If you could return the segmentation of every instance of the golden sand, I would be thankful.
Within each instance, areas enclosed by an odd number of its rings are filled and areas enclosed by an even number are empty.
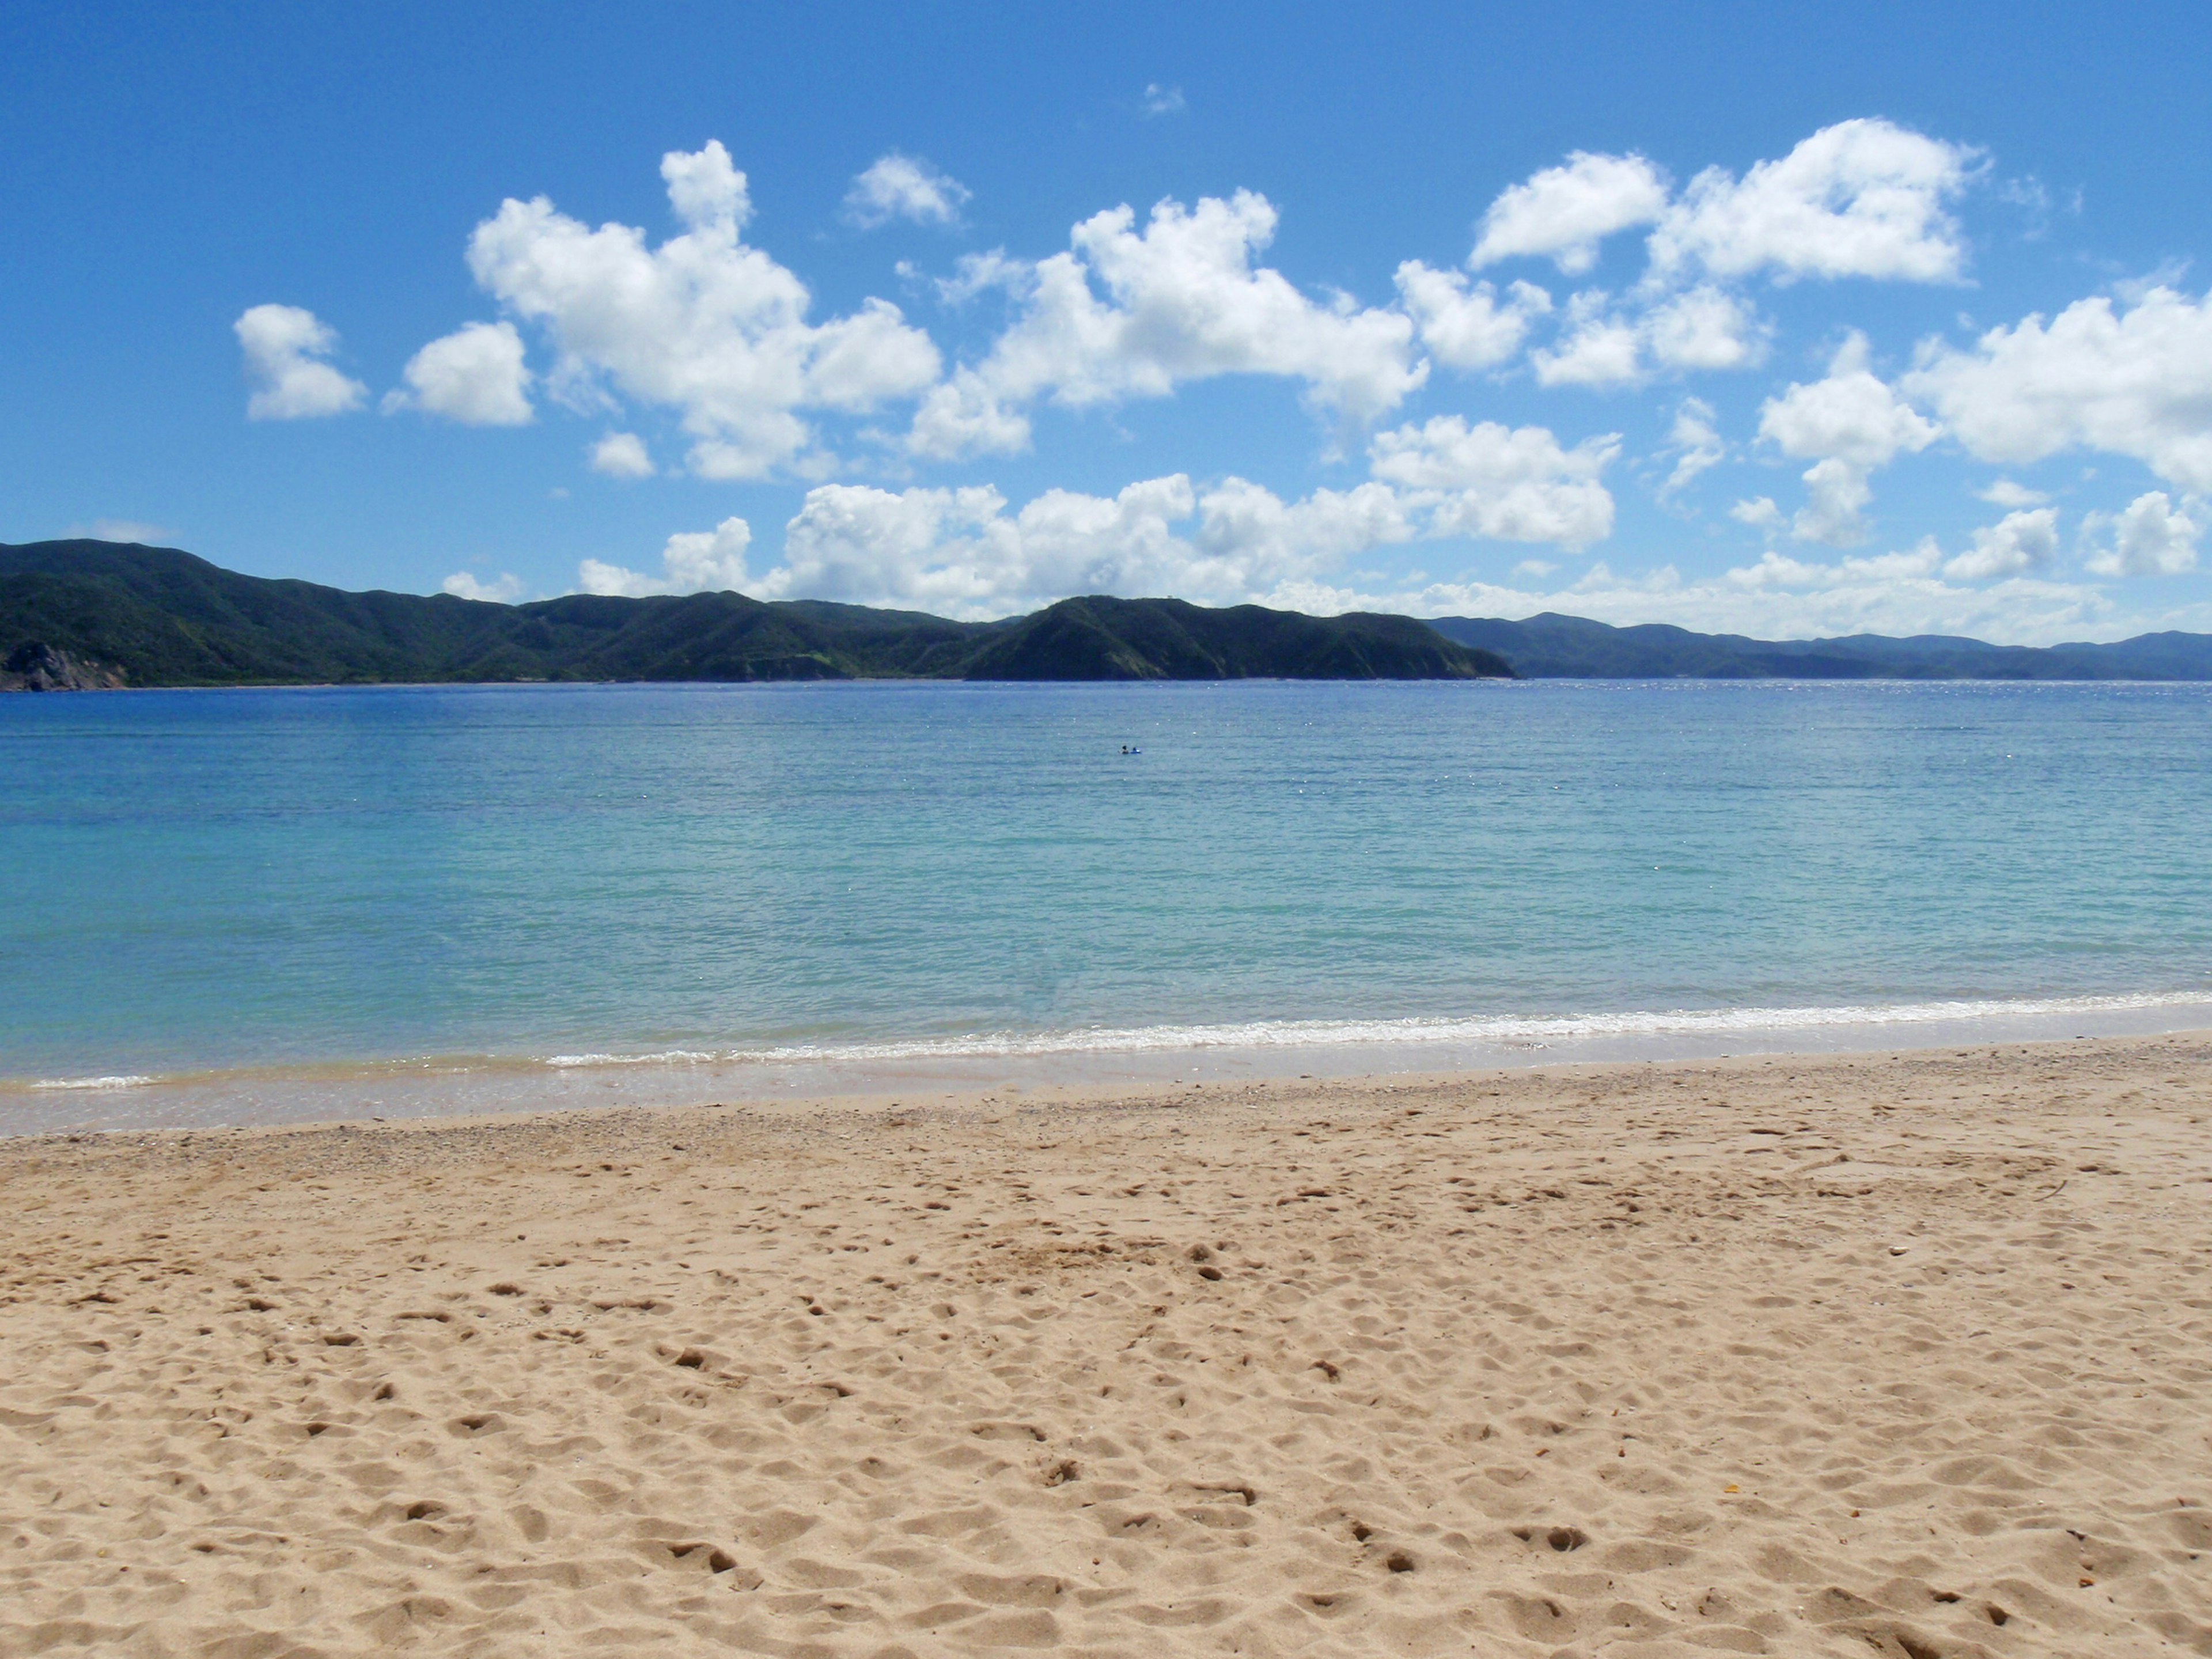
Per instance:
[[[2212,1653],[2212,1042],[2196,1036],[1960,1051],[1189,1089],[1120,1100],[1052,1095],[0,1142],[0,1655],[715,1654],[911,1656],[1042,1650],[1103,1655],[2132,1655]]]

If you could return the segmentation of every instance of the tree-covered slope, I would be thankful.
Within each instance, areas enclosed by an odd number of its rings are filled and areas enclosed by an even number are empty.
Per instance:
[[[1411,618],[1371,616],[1321,618],[1248,606],[1217,611],[1171,600],[1073,599],[1013,621],[969,624],[916,614],[811,601],[764,603],[731,592],[641,599],[574,595],[519,606],[381,592],[359,592],[232,573],[179,550],[87,540],[0,546],[0,661],[30,646],[117,674],[131,686],[528,680],[779,680],[892,677],[1096,680],[1250,678],[1403,678],[1505,677],[1511,672],[1494,656],[1451,643]]]
[[[1248,605],[1215,610],[1167,599],[1070,599],[1030,616],[983,624],[820,601],[765,603],[731,592],[644,599],[574,595],[518,606],[384,592],[361,592],[239,574],[177,550],[79,540],[0,546],[0,663],[43,661],[49,669],[0,673],[0,690],[35,684],[164,685],[533,680],[781,680],[884,677],[1037,680],[1295,678],[1451,678],[1475,677],[2122,679],[2212,680],[2212,636],[2167,631],[2113,643],[2007,647],[1950,636],[1768,641],[1655,624],[1622,628],[1552,613],[1517,621],[1355,614],[1323,618]]]
[[[1501,678],[1511,672],[1491,653],[1459,647],[1411,618],[1363,613],[1322,618],[1247,605],[1214,611],[1176,600],[1133,600],[1096,596],[1064,600],[1035,615],[1002,626],[967,664],[965,677],[978,679],[1224,679],[1261,677],[1340,679]]]

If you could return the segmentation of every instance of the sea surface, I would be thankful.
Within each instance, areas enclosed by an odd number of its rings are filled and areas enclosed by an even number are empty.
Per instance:
[[[1902,1043],[2212,1024],[2212,685],[1718,683],[1255,684],[1159,685],[842,684],[315,689],[0,696],[0,1130],[199,1123],[1073,1077],[1203,1077],[1631,1054]]]

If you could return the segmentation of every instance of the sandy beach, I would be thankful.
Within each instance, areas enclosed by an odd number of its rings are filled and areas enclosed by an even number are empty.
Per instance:
[[[884,1658],[1050,1649],[1103,1655],[2137,1655],[2212,1650],[2212,1035],[1985,1048],[1176,1089],[1115,1098],[1052,1091],[398,1125],[24,1139],[0,1144],[0,1655],[746,1654]]]

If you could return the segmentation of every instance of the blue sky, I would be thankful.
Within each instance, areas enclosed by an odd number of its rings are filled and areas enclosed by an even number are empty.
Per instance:
[[[1573,613],[1776,635],[1946,630],[2035,642],[2212,623],[2212,308],[2206,297],[2212,106],[2197,85],[2212,32],[2203,8],[1915,7],[57,7],[18,1],[0,19],[0,540],[96,532],[167,542],[257,574],[504,597],[722,586],[988,616],[1090,590],[1437,614]]]

